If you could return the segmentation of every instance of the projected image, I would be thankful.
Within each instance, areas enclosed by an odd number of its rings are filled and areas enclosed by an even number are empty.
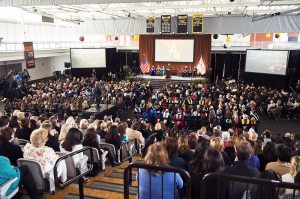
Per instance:
[[[106,66],[106,54],[105,49],[71,49],[71,58],[72,68],[105,68]]]
[[[274,51],[254,50],[248,50],[247,53],[246,63],[246,67],[245,71],[247,72],[260,73],[270,74],[281,75],[285,75],[287,66],[288,51]]]
[[[158,39],[156,40],[155,41],[155,61],[160,62],[193,62],[194,56],[194,40],[190,39],[174,40],[172,39],[168,40]]]

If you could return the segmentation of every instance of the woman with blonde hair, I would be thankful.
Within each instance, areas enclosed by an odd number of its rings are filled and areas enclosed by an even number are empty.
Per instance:
[[[223,138],[217,137],[210,139],[210,146],[215,149],[217,149],[220,153],[221,151],[222,156],[224,160],[225,166],[231,166],[232,162],[231,163],[231,159],[227,153],[227,152],[224,151],[224,143],[222,139]]]
[[[164,172],[166,173],[158,172],[152,172],[145,169],[138,169],[138,173],[136,178],[139,184],[138,190],[139,189],[137,198],[150,198],[150,193],[152,198],[158,199],[163,198],[171,198],[178,199],[180,198],[179,194],[179,190],[183,188],[183,181],[178,173]],[[149,146],[148,151],[145,157],[145,163],[160,166],[168,166],[169,159],[168,154],[162,144],[158,143],[155,143]],[[175,197],[173,196],[175,191]],[[163,191],[162,189],[163,186]]]
[[[52,148],[45,146],[46,143],[48,139],[48,131],[42,128],[35,130],[31,133],[30,140],[31,143],[26,144],[24,148],[24,158],[26,159],[30,159],[38,161],[42,166],[43,171],[45,174],[48,173],[53,176],[53,169],[56,162],[56,161],[59,157]],[[67,180],[67,173],[66,166],[64,161],[61,161],[59,165],[58,166],[58,176],[63,183]]]
[[[65,123],[66,124],[63,124],[60,131],[59,138],[58,138],[60,142],[63,142],[65,138],[67,133],[71,127],[69,124]]]
[[[286,174],[282,175],[282,181],[285,182],[294,183],[295,177],[300,171],[300,156],[292,156],[290,164],[291,162],[290,172]],[[293,190],[291,189],[286,189],[285,192],[285,194],[293,194]]]

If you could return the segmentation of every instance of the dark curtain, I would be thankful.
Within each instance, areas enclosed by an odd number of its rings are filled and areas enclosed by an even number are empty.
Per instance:
[[[298,79],[300,79],[300,50],[291,50],[289,56],[288,69],[287,73],[289,77],[289,86],[291,86],[294,90],[296,86],[296,84]]]
[[[178,74],[181,68],[185,66],[192,67],[192,68],[198,64],[200,60],[201,56],[206,67],[206,72],[211,65],[211,35],[206,34],[208,35],[140,35],[139,46],[139,59],[141,63],[141,60],[142,62],[144,55],[148,64],[149,68],[153,65],[157,66],[158,65],[165,65],[168,63],[162,62],[155,62],[155,39],[194,39],[194,62],[192,63],[170,63],[171,69],[171,73],[174,74]]]
[[[284,75],[273,75],[269,74],[255,73],[245,72],[245,82],[249,84],[253,83],[257,86],[265,86],[271,88],[282,89],[287,87],[288,83],[288,76]]]
[[[230,78],[234,78],[234,79],[238,80],[238,75],[240,80],[243,80],[244,73],[245,67],[245,54],[243,53],[220,52],[219,52],[213,52],[212,55],[212,64],[211,64],[213,69],[212,72],[212,78],[214,82],[218,76],[218,80]],[[240,72],[240,76],[239,76],[239,72]]]

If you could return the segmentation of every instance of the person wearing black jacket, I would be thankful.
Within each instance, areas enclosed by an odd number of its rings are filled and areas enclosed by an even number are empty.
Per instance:
[[[15,136],[19,139],[24,139],[30,141],[30,136],[33,130],[29,127],[29,119],[25,118],[24,118],[22,119],[21,120],[21,127],[20,129],[16,131],[16,135]]]
[[[3,156],[7,157],[10,161],[12,165],[16,166],[17,165],[17,161],[19,158],[23,158],[23,153],[21,147],[15,144],[11,143],[11,142],[14,138],[14,131],[11,127],[0,128],[0,155]]]
[[[108,152],[104,151],[100,149],[99,144],[100,144],[97,137],[98,136],[96,130],[93,128],[88,128],[85,132],[82,144],[83,146],[87,146],[95,148],[98,150],[100,158],[102,159],[102,156],[106,154],[107,152],[107,156],[110,163],[113,166],[117,165],[117,164],[114,159],[113,155]]]
[[[51,147],[54,151],[59,152],[60,150],[60,144],[58,138],[57,132],[56,130],[52,128],[52,125],[50,121],[48,120],[46,120],[42,123],[41,128],[42,128],[47,130],[48,132],[48,139],[45,145],[46,146]]]

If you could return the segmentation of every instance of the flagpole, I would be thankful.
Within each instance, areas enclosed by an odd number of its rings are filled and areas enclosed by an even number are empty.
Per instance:
[[[225,76],[225,70],[226,66],[224,62],[223,71],[223,80]]]

